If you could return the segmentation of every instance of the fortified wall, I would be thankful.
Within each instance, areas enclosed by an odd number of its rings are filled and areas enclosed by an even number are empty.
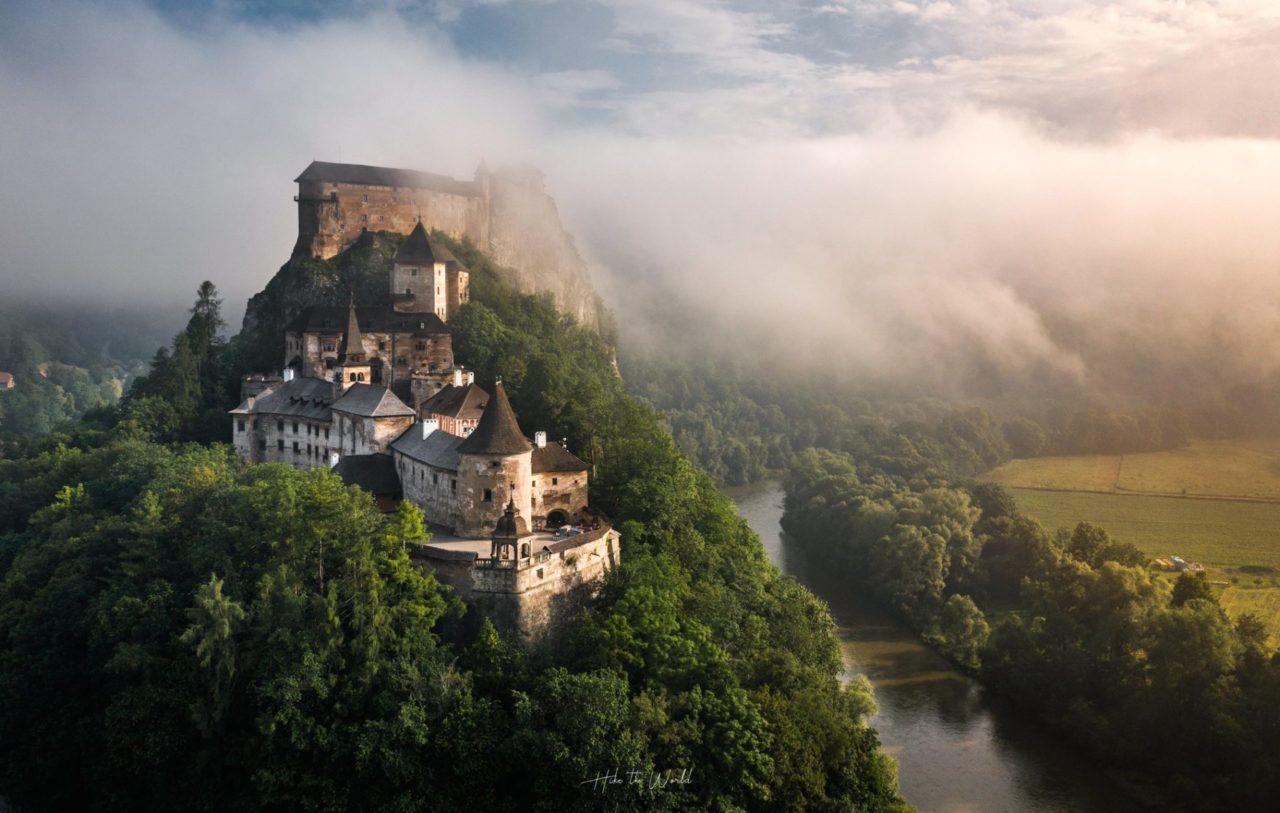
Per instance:
[[[420,220],[428,229],[440,230],[455,238],[469,240],[500,264],[515,271],[519,287],[526,292],[550,292],[558,308],[586,325],[597,325],[597,303],[586,267],[570,235],[564,229],[554,200],[547,194],[542,174],[532,168],[503,168],[493,172],[482,164],[471,181],[407,169],[314,161],[297,179],[298,233],[293,255],[326,259],[349,247],[365,230],[409,234]]]
[[[562,540],[540,545],[540,549],[527,558],[509,559],[486,558],[473,550],[459,549],[452,543],[419,545],[412,553],[414,560],[430,567],[440,581],[453,587],[461,599],[474,610],[473,621],[486,616],[500,629],[517,633],[524,640],[535,643],[553,640],[557,632],[570,627],[570,623],[597,593],[606,573],[618,563],[620,536],[616,530],[607,526]]]

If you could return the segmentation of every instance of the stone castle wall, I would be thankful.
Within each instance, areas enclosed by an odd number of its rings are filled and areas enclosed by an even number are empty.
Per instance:
[[[620,534],[609,528],[583,537],[584,541],[576,546],[556,552],[543,551],[512,565],[497,566],[488,560],[471,554],[424,547],[415,552],[415,559],[433,570],[440,581],[453,587],[461,599],[479,614],[490,618],[499,629],[531,642],[553,640],[568,627],[598,591],[606,573],[620,562]]]
[[[299,233],[294,253],[326,259],[337,254],[357,239],[363,230],[400,232],[407,235],[420,219],[431,228],[445,232],[456,239],[469,238],[478,245],[487,245],[489,236],[488,202],[479,185],[459,181],[454,191],[432,189],[306,181],[299,183]]]
[[[532,169],[502,169],[473,182],[443,179],[440,189],[397,187],[312,181],[300,182],[297,196],[299,232],[293,255],[330,258],[358,239],[363,229],[409,234],[420,218],[429,229],[438,229],[457,239],[467,238],[501,265],[516,271],[518,285],[524,292],[550,292],[558,309],[590,327],[598,323],[597,303],[588,270],[572,238],[563,228],[555,201],[546,192],[541,174]]]

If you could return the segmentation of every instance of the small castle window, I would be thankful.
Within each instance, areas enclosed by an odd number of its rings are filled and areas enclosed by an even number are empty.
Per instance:
[[[558,478],[553,477],[552,480],[552,485],[558,485]]]
[[[324,431],[324,437],[327,441],[328,440],[330,435],[330,430],[331,429],[327,428]]]
[[[295,454],[299,453],[300,449],[300,445],[298,441],[293,441],[292,445],[292,449]]]
[[[292,421],[292,432],[296,435],[299,431],[299,423],[296,421]]]
[[[367,203],[368,201],[368,194],[363,194],[362,199],[363,197],[363,202]]]
[[[415,348],[418,351],[422,351],[426,350],[426,344],[420,341],[416,343]]]
[[[245,430],[245,420],[241,419],[237,421],[237,431],[243,433]]]
[[[283,452],[284,450],[284,441],[281,439],[277,441],[277,450]]]
[[[433,472],[432,477],[432,484],[435,485],[438,483],[438,474]]]
[[[277,431],[283,433],[284,429],[284,420],[278,420],[277,423]]]
[[[457,488],[457,479],[451,479],[450,483],[450,487],[452,492],[456,492]]]
[[[404,292],[406,296],[412,296],[412,292],[410,288],[406,287],[405,292]]]
[[[266,451],[266,442],[265,438],[263,438],[258,440],[258,447],[259,451]]]
[[[412,277],[417,277],[418,273],[418,269],[416,268],[412,268],[410,272]]]
[[[488,502],[492,501],[492,489],[484,489],[483,496],[483,501]]]
[[[499,466],[500,465],[499,461],[493,460],[494,461],[490,461],[490,466],[491,468],[495,468]]]

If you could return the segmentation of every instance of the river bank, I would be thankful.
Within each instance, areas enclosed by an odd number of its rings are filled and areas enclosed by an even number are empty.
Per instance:
[[[888,752],[898,759],[901,791],[908,802],[925,812],[965,813],[969,811],[1099,811],[1107,813],[1142,809],[1121,788],[1076,753],[1060,745],[1049,732],[989,699],[980,684],[955,670],[895,618],[830,574],[806,566],[801,556],[789,555],[780,530],[783,492],[778,482],[768,482],[728,490],[740,513],[759,534],[772,561],[829,604],[836,622],[847,676],[866,674],[874,687],[879,710],[871,720]]]

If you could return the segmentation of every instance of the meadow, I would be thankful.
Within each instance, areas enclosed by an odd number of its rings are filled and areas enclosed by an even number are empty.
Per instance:
[[[1100,525],[1121,541],[1132,543],[1152,557],[1178,556],[1204,564],[1226,610],[1234,616],[1250,612],[1265,620],[1273,632],[1273,643],[1280,643],[1280,446],[1275,441],[1233,442],[1196,442],[1186,449],[1153,453],[1043,458],[1012,461],[982,478],[1008,486],[1023,510],[1051,528],[1069,528],[1082,521]]]

